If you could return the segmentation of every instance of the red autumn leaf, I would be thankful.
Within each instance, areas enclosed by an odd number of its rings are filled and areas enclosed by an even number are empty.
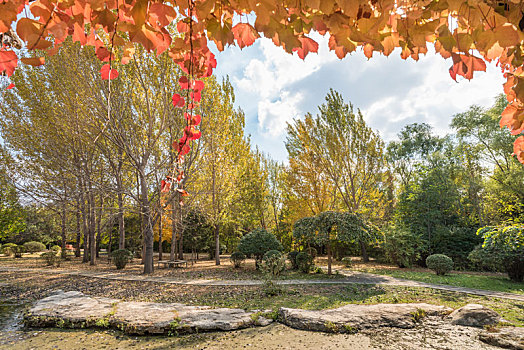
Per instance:
[[[7,90],[11,89],[15,87],[15,85],[16,84],[12,83],[11,84],[10,83],[6,89]]]
[[[188,196],[189,196],[188,192],[183,189],[179,188],[177,188],[177,190],[183,197]]]
[[[194,103],[189,103],[187,106],[187,108],[191,110],[195,108],[196,106],[196,104]]]
[[[198,126],[200,124],[201,120],[201,115],[195,115],[193,116],[192,116],[191,120],[191,124],[195,126]]]
[[[110,69],[110,65],[108,64],[104,64],[106,65],[103,65],[100,71],[102,79],[103,80],[112,80],[118,77],[119,74],[117,70],[115,69]]]
[[[11,51],[8,51],[0,50],[0,73],[5,72],[8,77],[12,75],[14,71],[18,64],[18,58],[15,52]]]
[[[294,48],[293,51],[296,51],[299,57],[300,58],[304,60],[307,55],[311,52],[317,53],[318,51],[318,43],[311,39],[307,37],[301,37],[297,39],[301,42],[301,47],[299,48]]]
[[[200,138],[202,134],[201,135],[201,131],[197,130],[195,130],[190,137],[191,140],[196,140]]]
[[[185,102],[184,98],[180,96],[181,95],[175,93],[172,98],[172,102],[175,107],[183,107],[185,103]]]
[[[45,64],[45,58],[43,57],[31,57],[27,58],[21,58],[22,63],[34,66],[39,66]]]
[[[203,81],[199,80],[196,80],[192,82],[192,88],[195,92],[199,92],[203,90],[204,89],[204,85]]]
[[[190,96],[192,100],[197,101],[195,102],[200,102],[201,100],[201,93],[199,92],[191,92]]]
[[[449,72],[452,78],[456,81],[456,76],[459,75],[469,80],[473,78],[474,71],[486,71],[486,65],[483,59],[470,55],[459,54],[455,53],[450,53],[453,60],[453,64],[451,68],[450,66]]]
[[[244,23],[238,23],[231,30],[238,45],[241,49],[245,47],[253,44],[256,39],[260,37],[258,33],[250,24]]]
[[[161,192],[164,193],[169,192],[171,188],[171,182],[168,182],[164,180],[162,180],[161,183]]]
[[[188,152],[189,154],[190,149],[189,145],[185,144],[178,153],[182,156],[187,154]]]
[[[182,21],[178,21],[180,22],[177,22],[177,31],[180,33],[184,33],[189,31],[189,29],[190,29],[188,24]]]
[[[149,10],[150,19],[154,20],[159,22],[162,27],[169,25],[177,16],[176,12],[173,7],[163,4],[158,3],[154,3],[150,5]]]
[[[187,77],[185,76],[181,76],[179,79],[179,84],[182,89],[189,89],[189,82]]]

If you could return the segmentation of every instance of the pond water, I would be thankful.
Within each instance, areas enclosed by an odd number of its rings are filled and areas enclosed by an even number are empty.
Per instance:
[[[373,349],[405,350],[434,349],[462,349],[466,350],[497,349],[477,341],[468,327],[443,329],[438,324],[420,329],[403,330],[399,329],[386,329],[375,331],[371,336],[363,334],[350,335],[344,334],[329,334],[296,330],[280,324],[275,324],[261,328],[251,328],[237,331],[194,334],[175,337],[155,336],[127,336],[118,331],[95,329],[70,330],[54,328],[40,329],[23,327],[22,317],[26,304],[0,303],[0,349],[36,349],[62,349],[66,350],[77,349],[205,349],[227,350],[232,349],[323,349],[327,350],[356,349],[362,350]]]

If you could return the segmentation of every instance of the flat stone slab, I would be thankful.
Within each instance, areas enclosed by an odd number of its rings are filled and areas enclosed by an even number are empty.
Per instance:
[[[524,328],[520,327],[502,327],[504,328],[497,329],[492,332],[488,331],[482,331],[479,335],[479,339],[484,342],[491,345],[507,349],[520,350],[524,350]]]
[[[453,310],[443,306],[434,305],[423,303],[413,303],[411,304],[385,304],[367,305],[351,304],[336,309],[320,310],[316,311],[285,308],[281,308],[279,312],[279,320],[283,323],[291,327],[298,329],[316,331],[339,333],[354,333],[361,330],[374,329],[381,327],[391,327],[407,329],[415,327],[417,323],[427,316],[447,315]]]
[[[25,324],[30,326],[45,327],[83,328],[88,327],[117,328],[129,334],[173,334],[220,330],[225,331],[270,324],[273,320],[264,317],[262,312],[223,308],[214,309],[206,306],[191,306],[173,303],[125,302],[113,299],[93,297],[87,296],[80,292],[69,292],[57,291],[52,295],[39,301],[25,314],[24,319]]]

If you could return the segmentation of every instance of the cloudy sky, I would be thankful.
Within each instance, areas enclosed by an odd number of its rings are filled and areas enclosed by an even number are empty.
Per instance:
[[[458,84],[450,78],[448,71],[452,59],[445,60],[433,53],[421,58],[418,62],[401,60],[397,51],[386,57],[376,54],[369,61],[360,50],[340,61],[327,47],[327,38],[317,34],[312,36],[320,45],[319,54],[309,54],[303,62],[296,54],[290,56],[282,48],[274,46],[269,39],[261,38],[252,46],[241,51],[238,47],[230,47],[220,54],[215,50],[218,62],[216,73],[218,77],[229,76],[236,92],[236,104],[246,112],[246,133],[250,134],[254,143],[264,152],[279,160],[286,160],[287,154],[284,145],[286,123],[296,118],[301,118],[308,112],[315,113],[331,87],[340,92],[346,101],[350,101],[363,112],[366,121],[388,141],[392,140],[404,125],[415,122],[426,122],[434,127],[435,132],[442,135],[449,131],[449,123],[453,114],[462,112],[473,104],[489,107],[494,101],[494,97],[502,91],[503,78],[495,64],[488,65],[487,73],[479,72],[471,82],[460,78]]]

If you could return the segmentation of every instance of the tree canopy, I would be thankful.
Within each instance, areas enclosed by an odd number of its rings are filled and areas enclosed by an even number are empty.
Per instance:
[[[326,0],[286,1],[265,0],[260,2],[249,0],[176,0],[168,2],[147,0],[113,1],[92,0],[60,2],[53,0],[4,0],[1,4],[0,27],[2,47],[0,51],[0,71],[10,76],[17,67],[19,59],[15,49],[22,46],[18,36],[28,50],[43,50],[53,55],[68,36],[74,41],[96,48],[97,58],[106,63],[100,70],[101,78],[110,81],[118,77],[118,71],[111,65],[116,61],[126,64],[133,59],[136,43],[158,55],[165,52],[190,76],[180,80],[181,87],[186,90],[186,99],[174,95],[173,103],[181,108],[186,103],[188,108],[199,102],[202,83],[194,78],[210,76],[217,62],[207,44],[212,40],[220,51],[228,45],[236,45],[242,48],[253,44],[261,34],[290,53],[295,52],[303,59],[310,53],[318,51],[318,44],[308,36],[313,31],[329,35],[329,48],[342,58],[360,47],[369,59],[376,51],[388,56],[398,47],[402,58],[418,60],[419,56],[428,52],[428,43],[433,44],[436,52],[444,58],[453,58],[449,73],[455,81],[458,75],[471,80],[475,71],[486,71],[486,62],[496,61],[507,80],[503,87],[509,104],[502,114],[500,125],[508,127],[515,136],[524,130],[523,28],[524,24],[520,0],[497,2],[476,0],[462,1]],[[188,153],[188,142],[199,134],[190,112],[184,135],[176,147],[181,156]],[[514,143],[514,153],[524,163],[524,136],[520,136]],[[19,58],[22,63],[33,65],[44,64],[45,58],[38,55]]]

